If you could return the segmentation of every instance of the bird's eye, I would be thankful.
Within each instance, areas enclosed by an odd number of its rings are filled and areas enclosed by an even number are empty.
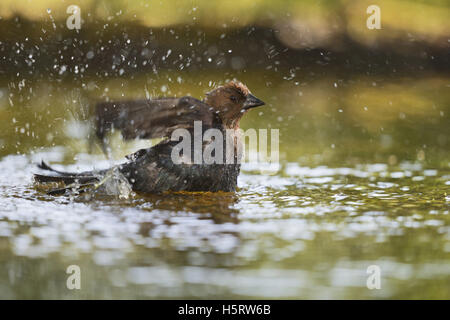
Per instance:
[[[236,103],[238,100],[239,99],[235,96],[231,96],[230,98],[232,102]]]

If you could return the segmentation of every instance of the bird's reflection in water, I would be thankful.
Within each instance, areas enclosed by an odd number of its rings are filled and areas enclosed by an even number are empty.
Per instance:
[[[141,227],[140,234],[148,236],[150,230],[162,220],[164,224],[170,225],[174,224],[174,217],[183,218],[179,221],[182,225],[182,219],[190,216],[194,219],[199,220],[209,220],[214,224],[220,224],[229,223],[236,224],[240,222],[238,216],[239,212],[237,205],[239,201],[239,197],[236,193],[228,192],[166,192],[158,194],[135,194],[128,199],[121,199],[116,196],[106,196],[102,194],[88,193],[81,194],[77,196],[60,198],[59,199],[67,203],[72,201],[84,203],[94,210],[102,210],[106,208],[109,212],[114,212],[120,217],[125,211],[130,209],[134,212],[140,212],[140,216],[145,215],[140,222]]]

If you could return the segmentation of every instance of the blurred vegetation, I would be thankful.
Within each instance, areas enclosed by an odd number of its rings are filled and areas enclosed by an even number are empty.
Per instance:
[[[134,21],[148,27],[155,27],[181,25],[196,23],[207,27],[216,28],[228,27],[235,28],[251,25],[255,25],[271,27],[275,24],[288,25],[295,27],[304,27],[317,34],[328,33],[326,42],[331,42],[333,34],[346,33],[360,41],[370,43],[374,37],[386,42],[386,34],[391,38],[399,38],[400,32],[411,32],[424,41],[431,42],[446,38],[450,29],[450,2],[443,0],[418,1],[398,0],[380,0],[375,3],[381,8],[383,29],[391,31],[383,35],[367,31],[365,24],[366,16],[366,9],[374,1],[328,0],[282,0],[278,1],[264,0],[219,1],[199,0],[183,1],[175,0],[161,1],[151,0],[147,1],[131,0],[83,0],[79,1],[51,0],[3,0],[0,4],[1,19],[9,19],[19,14],[28,20],[43,21],[50,18],[58,21],[65,20],[67,16],[66,11],[67,6],[74,4],[79,6],[84,14],[83,19],[88,23],[99,20],[115,22]]]

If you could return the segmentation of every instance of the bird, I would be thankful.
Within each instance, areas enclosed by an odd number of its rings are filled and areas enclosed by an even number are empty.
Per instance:
[[[236,191],[240,166],[242,143],[240,139],[240,120],[251,109],[265,105],[263,101],[252,94],[246,85],[239,81],[233,80],[206,93],[204,99],[200,100],[190,96],[157,98],[140,100],[100,102],[95,107],[95,134],[100,142],[102,149],[106,151],[107,134],[113,130],[120,131],[124,140],[164,138],[158,144],[126,156],[127,161],[109,169],[76,173],[55,170],[43,161],[37,167],[50,172],[51,174],[34,174],[35,183],[57,183],[58,187],[51,189],[46,193],[53,195],[65,194],[70,191],[83,192],[90,190],[107,190],[113,188],[107,183],[108,179],[116,182],[115,186],[124,186],[137,193],[152,194],[170,191],[205,192],[232,192]],[[195,139],[186,139],[185,146],[191,146],[194,150],[180,150],[180,139],[172,139],[175,133],[180,132],[195,137],[199,128],[201,136],[212,128],[216,134],[207,141],[200,140],[200,154],[204,153],[213,144],[223,148],[222,154],[213,148],[211,154],[215,160],[211,163],[193,161],[199,148]],[[174,154],[180,157],[174,160]]]

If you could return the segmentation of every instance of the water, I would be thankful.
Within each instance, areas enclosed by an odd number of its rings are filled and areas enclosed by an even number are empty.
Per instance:
[[[329,78],[296,83],[249,74],[240,76],[257,96],[268,102],[267,108],[249,114],[242,124],[244,128],[280,128],[280,155],[282,168],[276,175],[263,175],[250,165],[243,165],[237,193],[170,193],[162,195],[132,196],[127,199],[104,196],[91,199],[48,196],[32,183],[32,173],[37,171],[35,164],[44,158],[61,170],[84,170],[111,166],[95,146],[90,154],[87,140],[90,97],[108,89],[110,98],[145,97],[147,88],[161,88],[165,80],[150,81],[145,77],[125,82],[121,79],[96,83],[98,88],[86,92],[68,83],[42,83],[33,85],[30,100],[23,92],[10,103],[5,85],[0,105],[1,130],[0,187],[0,298],[340,298],[429,298],[448,299],[450,295],[450,211],[449,98],[447,80],[432,77],[416,81],[414,86],[403,79],[371,79],[355,78],[344,82]],[[182,84],[170,83],[168,94],[189,93],[200,97],[207,86],[196,85],[201,75],[193,75]],[[81,270],[81,290],[68,290],[66,285],[68,265],[79,265]],[[366,287],[367,267],[378,265],[381,271],[381,290],[370,290]],[[124,161],[121,157],[146,143],[122,144],[116,137],[113,163]]]

